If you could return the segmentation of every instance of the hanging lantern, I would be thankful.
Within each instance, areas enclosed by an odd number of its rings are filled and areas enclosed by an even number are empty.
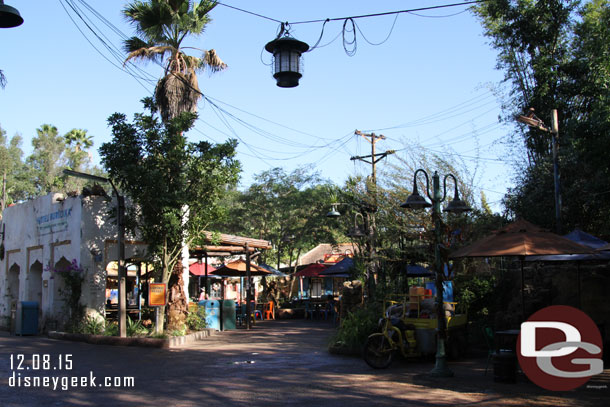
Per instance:
[[[266,44],[265,49],[273,55],[273,76],[277,82],[277,86],[287,88],[298,86],[299,80],[302,76],[302,67],[301,54],[307,51],[309,47],[307,43],[294,39],[287,33],[282,37],[274,40]]]
[[[0,0],[0,28],[9,28],[16,27],[22,24],[24,20],[20,15],[19,11],[13,7],[4,4],[4,0]]]

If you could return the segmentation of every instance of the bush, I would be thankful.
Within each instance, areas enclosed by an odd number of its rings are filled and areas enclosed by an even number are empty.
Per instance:
[[[119,329],[118,324],[116,321],[112,321],[106,320],[105,328],[103,334],[107,336],[118,336],[119,332]]]
[[[105,322],[96,318],[91,316],[88,316],[81,322],[79,332],[82,333],[87,334],[100,335],[104,333],[105,327]]]
[[[373,305],[366,306],[368,307],[358,309],[353,312],[349,313],[347,317],[343,319],[342,323],[337,333],[331,339],[329,346],[329,351],[334,353],[355,354],[360,354],[368,336],[378,330],[378,322],[381,314],[379,308]]]
[[[195,311],[190,311],[186,319],[186,323],[189,329],[193,331],[199,331],[207,327],[206,316],[205,308],[203,307],[197,306]]]
[[[143,326],[141,321],[136,321],[132,320],[129,316],[127,316],[126,321],[126,332],[128,337],[143,335],[148,335],[149,332],[147,328]]]

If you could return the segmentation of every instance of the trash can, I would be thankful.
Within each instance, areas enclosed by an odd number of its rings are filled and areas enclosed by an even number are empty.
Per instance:
[[[30,301],[22,301],[17,304],[15,331],[15,335],[38,335],[38,302]]]
[[[516,371],[517,359],[516,354],[512,351],[507,351],[501,350],[493,354],[493,362],[494,380],[495,382],[510,383],[516,383]]]
[[[226,330],[232,330],[236,329],[236,308],[234,300],[221,300],[221,330],[225,331]]]
[[[220,330],[220,304],[218,300],[202,300],[197,304],[204,307],[206,314],[206,319],[207,327],[216,330]]]

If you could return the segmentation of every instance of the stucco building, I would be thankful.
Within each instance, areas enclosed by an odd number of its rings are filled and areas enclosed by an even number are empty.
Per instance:
[[[80,301],[88,315],[104,316],[107,291],[107,267],[110,262],[117,260],[117,228],[115,218],[109,216],[116,204],[108,198],[101,196],[66,196],[56,193],[6,208],[3,213],[4,234],[3,239],[4,255],[0,262],[0,327],[8,328],[11,321],[11,308],[20,301],[36,301],[39,305],[39,329],[44,330],[61,328],[68,318],[65,302],[65,291],[64,282],[54,270],[62,270],[74,261],[81,267],[84,279]],[[145,256],[146,244],[127,234],[125,241],[126,258],[141,258]]]

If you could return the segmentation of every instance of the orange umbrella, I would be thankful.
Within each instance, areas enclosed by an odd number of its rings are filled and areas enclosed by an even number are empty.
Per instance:
[[[247,275],[246,265],[247,265],[245,261],[240,259],[229,263],[216,269],[208,274],[212,275],[228,277],[246,277]],[[272,275],[273,273],[251,262],[250,267],[251,272],[250,275],[253,276],[263,276]]]
[[[484,257],[517,256],[521,261],[521,289],[523,318],[525,318],[524,287],[524,280],[523,261],[526,256],[572,254],[593,253],[593,250],[571,240],[547,231],[542,228],[524,220],[517,220],[492,234],[470,245],[450,253],[449,258]]]

